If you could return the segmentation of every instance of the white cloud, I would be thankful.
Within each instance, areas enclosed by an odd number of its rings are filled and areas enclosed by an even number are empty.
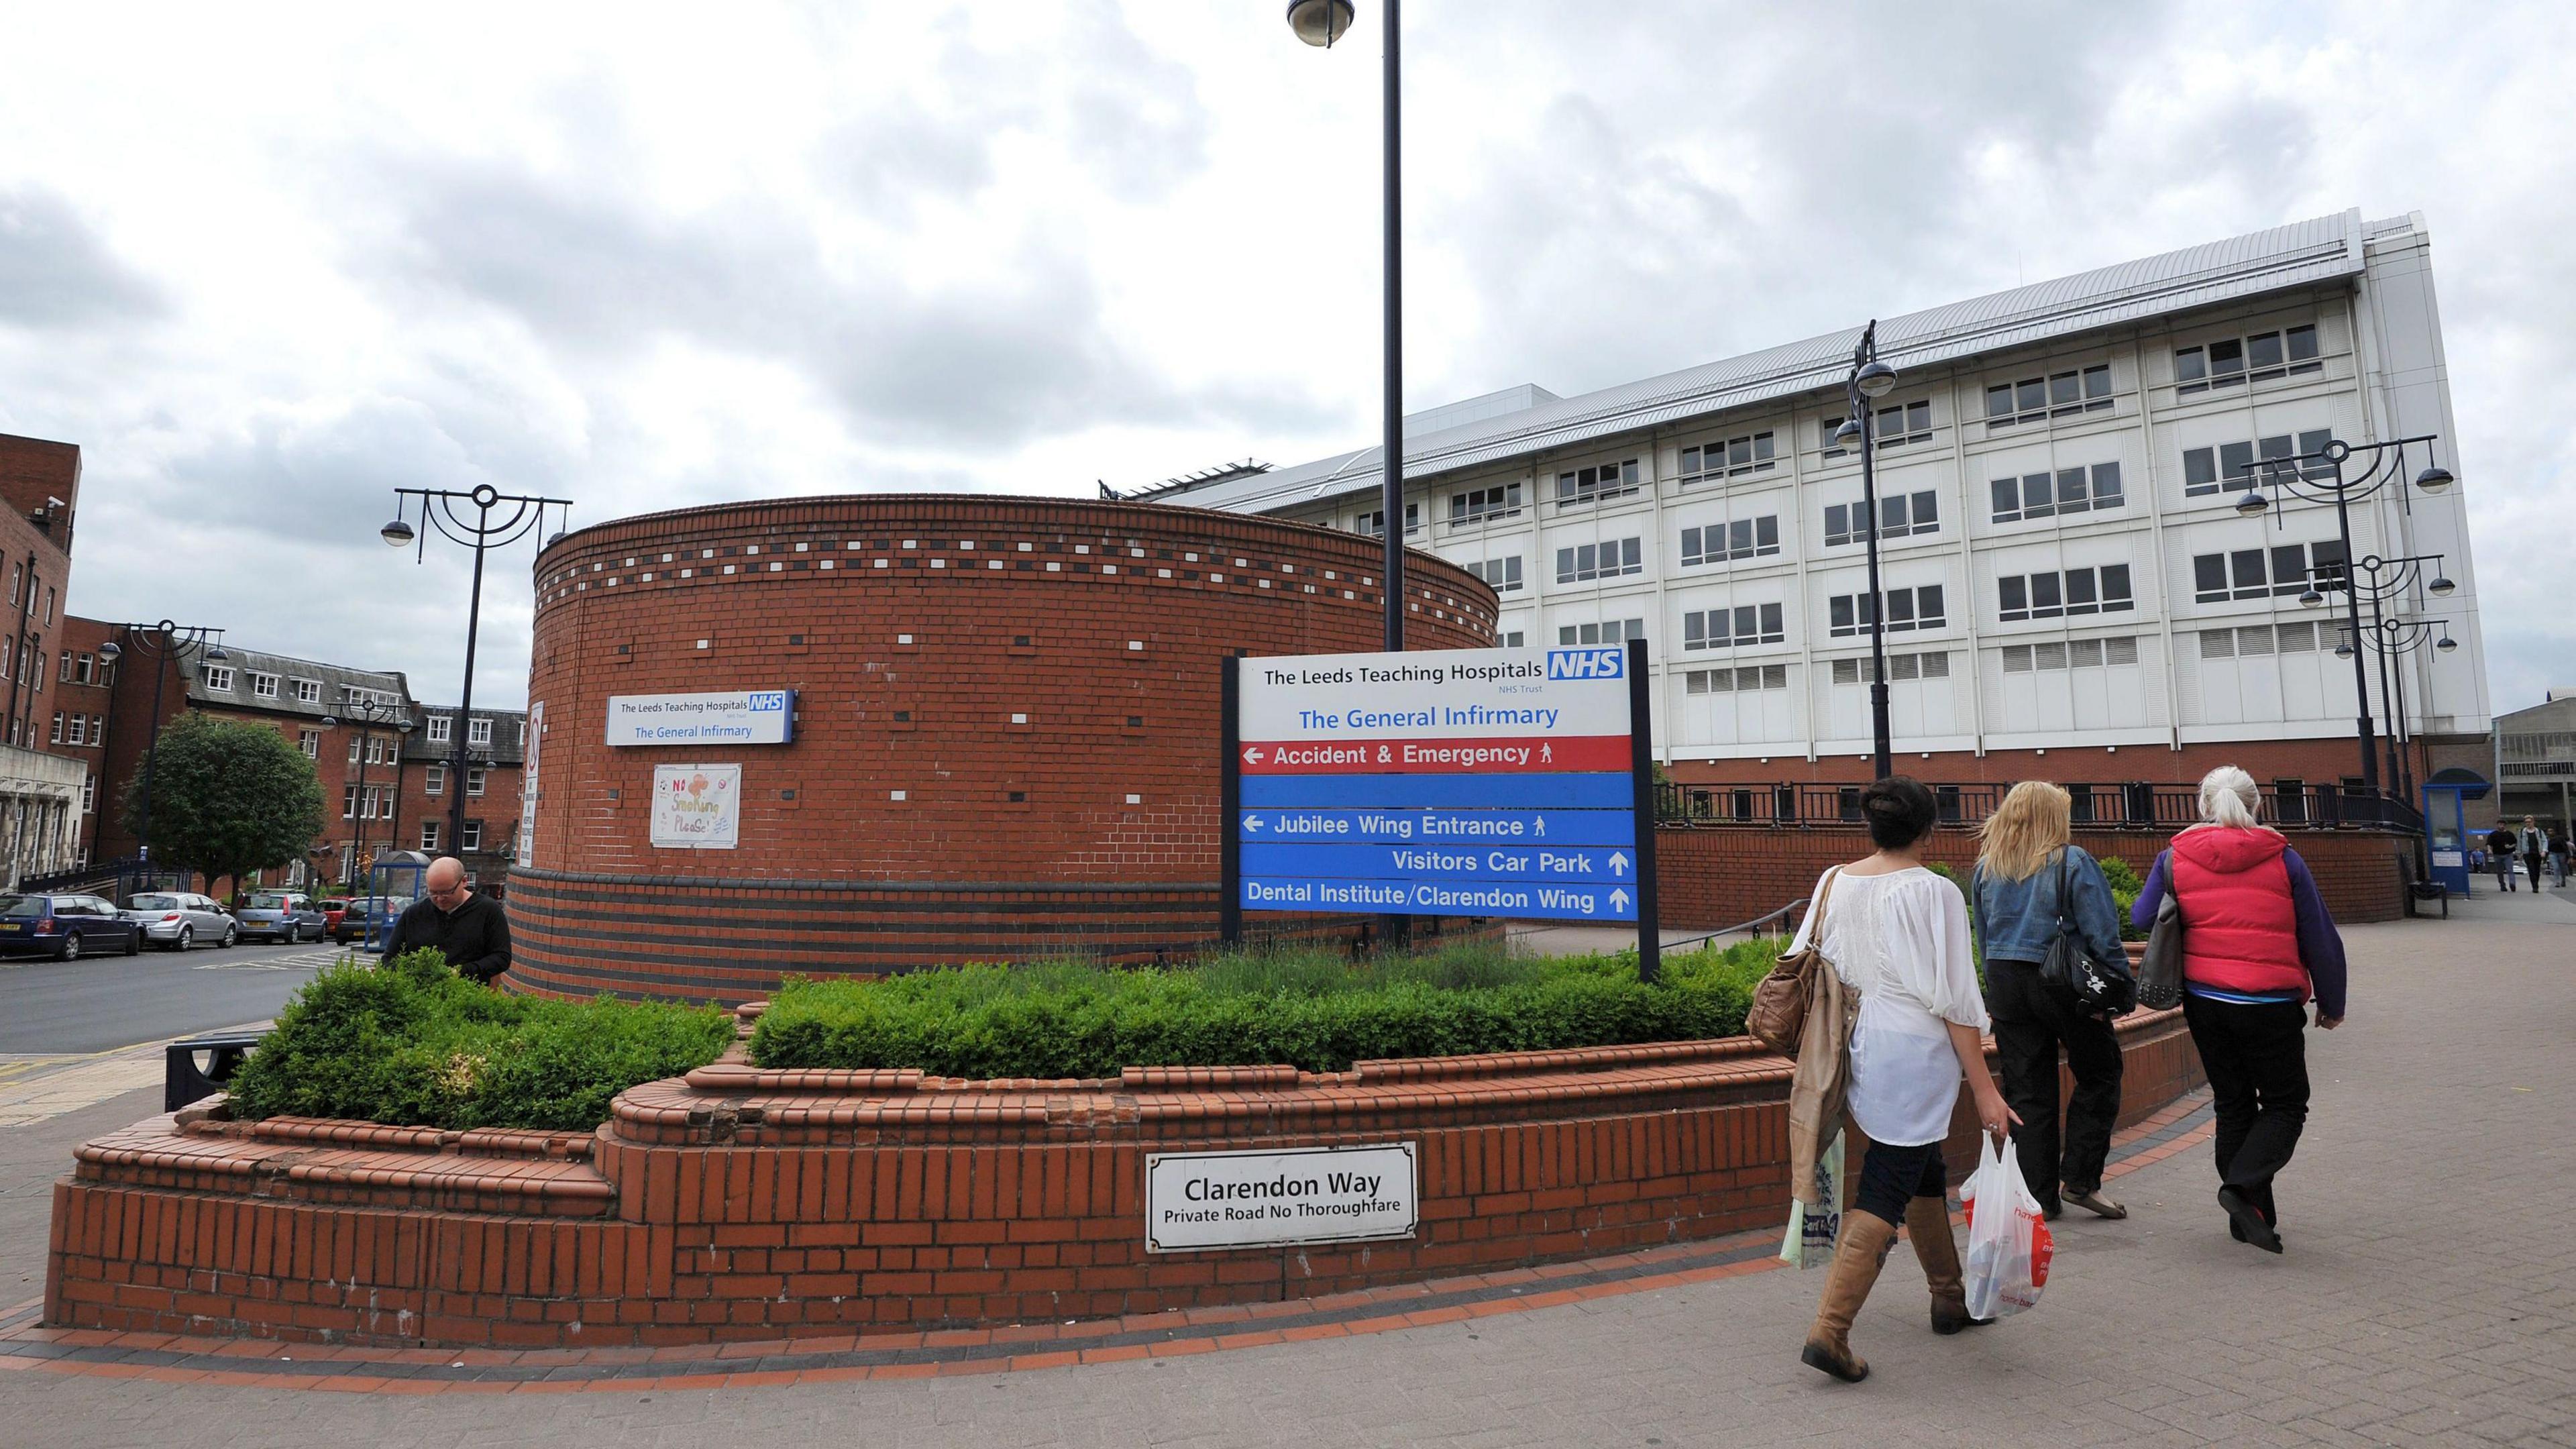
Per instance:
[[[1019,4],[698,10],[454,7],[405,21],[360,6],[280,10],[22,8],[0,22],[13,67],[0,116],[0,429],[82,443],[87,467],[74,606],[96,615],[203,618],[251,645],[409,670],[432,696],[454,690],[464,562],[451,550],[419,568],[374,541],[395,484],[494,485],[576,498],[575,522],[735,496],[927,487],[1082,493],[1253,454],[1287,462],[1366,442],[1377,426],[1378,76],[1374,13],[1333,53],[1297,46],[1271,4]],[[1408,396],[1415,407],[1526,380],[1571,393],[2007,286],[2343,208],[2426,211],[2435,245],[2497,704],[2510,708],[2561,682],[2573,637],[2558,537],[2576,457],[2549,383],[2570,370],[2570,282],[2552,244],[2576,217],[2554,61],[2576,38],[2567,6],[1632,6],[1449,0],[1407,15]],[[525,668],[525,550],[494,573],[480,693],[515,699]]]

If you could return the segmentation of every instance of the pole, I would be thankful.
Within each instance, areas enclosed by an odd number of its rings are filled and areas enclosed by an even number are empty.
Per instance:
[[[2359,648],[2362,635],[2359,607],[2357,561],[2353,553],[2347,492],[2341,462],[2337,460],[2334,487],[2350,635],[2355,642],[2354,669],[2358,705],[2357,728],[2359,753],[2365,792],[2376,796],[2381,792],[2373,722],[2369,707],[2368,670]]]
[[[1230,654],[1221,660],[1221,798],[1220,863],[1221,867],[1220,938],[1227,946],[1239,945],[1242,935],[1240,844],[1241,829],[1240,752],[1240,658]]]
[[[1867,399],[1859,395],[1856,383],[1848,393],[1859,426],[1865,510],[1868,516],[1867,547],[1867,579],[1872,668],[1871,699],[1875,778],[1884,779],[1893,774],[1889,714],[1889,695],[1884,652],[1884,600],[1882,595],[1879,545],[1881,517],[1874,484],[1872,421]]]
[[[1382,507],[1384,544],[1384,649],[1394,653],[1404,648],[1405,579],[1403,557],[1402,317],[1401,298],[1400,28],[1398,0],[1386,0],[1383,70],[1383,210],[1384,226]]]
[[[2403,713],[2397,710],[2390,683],[2392,638],[2385,625],[2378,580],[2375,573],[2372,584],[2371,637],[2379,670],[2382,703],[2392,711],[2384,743],[2387,756],[2387,783],[2393,790],[2403,776],[2397,756],[2399,735],[2403,732]]]
[[[164,672],[174,656],[167,647],[156,647],[152,652],[155,664],[153,703],[147,721],[147,737],[143,765],[142,788],[137,822],[138,860],[149,867],[149,831],[153,780]],[[166,646],[168,637],[164,634],[159,636]]]
[[[1644,639],[1626,640],[1635,827],[1636,893],[1638,916],[1639,980],[1653,984],[1660,976],[1660,927],[1656,875],[1655,835],[1656,803],[1653,776],[1652,709]]]
[[[356,846],[352,869],[365,858],[364,854],[368,798],[365,793],[367,774],[367,746],[370,738],[363,715],[361,716],[359,740],[357,794],[351,810]]]
[[[461,856],[466,803],[467,744],[479,619],[480,592],[483,580],[486,545],[484,531],[491,505],[481,504],[475,548],[469,611],[469,626],[459,709],[452,727],[450,828],[447,852]]]

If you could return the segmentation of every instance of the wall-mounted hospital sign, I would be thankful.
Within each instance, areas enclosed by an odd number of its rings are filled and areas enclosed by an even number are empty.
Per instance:
[[[779,689],[696,693],[610,696],[606,709],[606,743],[610,746],[781,745],[793,742],[794,690]]]

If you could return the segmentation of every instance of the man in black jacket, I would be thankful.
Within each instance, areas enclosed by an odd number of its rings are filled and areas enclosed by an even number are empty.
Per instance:
[[[442,857],[432,863],[427,872],[427,896],[406,909],[390,934],[383,954],[390,957],[425,948],[440,950],[450,966],[468,978],[488,985],[509,969],[511,958],[510,934],[506,916],[499,902],[475,894],[468,888],[462,863],[454,857]]]

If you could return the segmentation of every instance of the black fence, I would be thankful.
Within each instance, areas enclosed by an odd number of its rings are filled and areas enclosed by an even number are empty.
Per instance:
[[[1860,823],[1860,785],[1710,785],[1664,782],[1657,786],[1658,823],[1695,826],[1758,826],[1785,828]],[[2421,812],[2398,798],[2320,785],[2298,790],[2261,787],[2261,819],[2280,828],[2371,828],[2421,832]],[[2069,786],[2072,822],[2080,828],[2178,829],[2199,822],[2196,786],[2141,783]],[[1932,784],[1945,824],[1981,822],[1996,809],[2010,786],[1993,784]]]
[[[122,905],[126,898],[139,891],[193,891],[195,875],[191,870],[148,864],[132,857],[21,877],[17,889],[24,894],[88,894],[106,897]]]

